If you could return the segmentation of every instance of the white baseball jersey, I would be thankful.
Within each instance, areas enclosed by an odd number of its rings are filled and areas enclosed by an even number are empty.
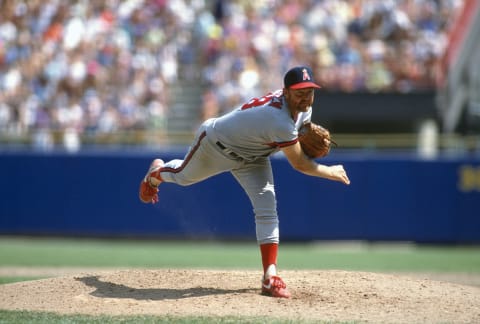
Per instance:
[[[207,134],[214,137],[225,146],[247,160],[252,160],[258,157],[264,157],[276,152],[282,147],[295,144],[298,139],[298,130],[303,124],[311,119],[311,107],[307,112],[298,114],[297,120],[293,120],[284,98],[282,90],[279,90],[260,98],[254,98],[247,103],[227,114],[221,117],[213,119],[213,122],[207,130]]]
[[[257,242],[261,244],[279,242],[279,229],[273,175],[269,155],[277,152],[280,148],[295,144],[298,140],[298,130],[303,124],[311,119],[311,107],[307,112],[299,114],[294,121],[281,90],[259,98],[254,99],[221,117],[210,119],[204,122],[197,132],[194,142],[183,160],[177,159],[169,161],[160,169],[160,174],[164,182],[174,183],[184,186],[190,185],[224,172],[230,172],[244,189],[251,201],[255,216]]]

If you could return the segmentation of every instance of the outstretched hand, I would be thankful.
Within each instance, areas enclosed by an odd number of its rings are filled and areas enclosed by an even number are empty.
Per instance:
[[[341,182],[347,185],[351,184],[350,183],[350,180],[343,166],[344,165],[334,165],[329,167],[331,173],[329,178],[332,180]]]

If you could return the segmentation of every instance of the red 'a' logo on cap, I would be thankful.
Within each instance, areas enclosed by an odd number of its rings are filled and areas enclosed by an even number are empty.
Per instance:
[[[302,70],[303,74],[303,81],[307,80],[311,80],[311,79],[308,73],[307,69],[304,69]]]

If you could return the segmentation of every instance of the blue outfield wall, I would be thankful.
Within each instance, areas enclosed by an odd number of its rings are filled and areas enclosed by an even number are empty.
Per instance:
[[[156,205],[142,204],[138,198],[139,182],[150,162],[157,154],[164,159],[181,158],[183,153],[173,151],[154,154],[96,153],[64,154],[0,153],[0,234],[16,235],[20,234],[184,238],[231,239],[255,239],[254,216],[247,196],[228,172],[188,187],[182,187],[166,183],[160,186],[160,202]],[[350,186],[301,174],[292,169],[283,157],[272,158],[277,196],[282,240],[368,240],[455,243],[480,243],[480,158],[444,158],[428,161],[405,156],[386,156],[338,153],[323,160],[325,164],[343,163],[352,181]]]

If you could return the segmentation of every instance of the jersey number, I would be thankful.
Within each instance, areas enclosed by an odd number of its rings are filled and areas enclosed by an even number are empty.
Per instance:
[[[278,96],[277,96],[273,94],[269,94],[259,98],[254,98],[252,99],[241,107],[241,110],[244,110],[249,109],[255,107],[262,106],[269,102],[271,102],[269,106],[280,109],[281,107],[281,102]]]

